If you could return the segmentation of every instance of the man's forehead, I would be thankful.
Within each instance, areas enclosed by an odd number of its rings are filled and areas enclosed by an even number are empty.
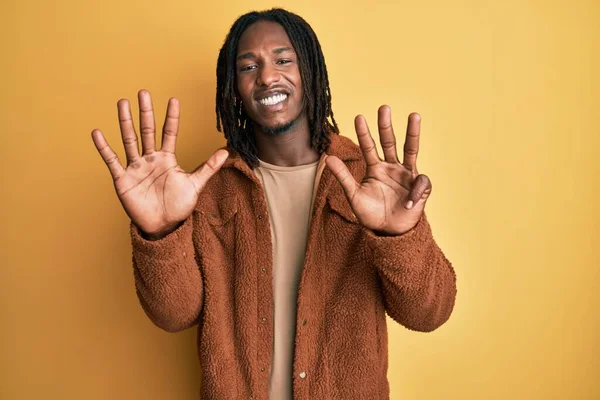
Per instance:
[[[283,26],[275,22],[267,21],[260,21],[250,25],[242,34],[238,46],[238,56],[248,52],[251,52],[259,48],[265,48],[270,51],[275,51],[280,52],[283,50],[292,51],[294,50],[291,42]]]

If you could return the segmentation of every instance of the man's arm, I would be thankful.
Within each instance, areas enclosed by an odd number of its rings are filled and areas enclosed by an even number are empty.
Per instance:
[[[364,177],[354,168],[355,177],[341,160],[334,156],[326,157],[325,162],[339,182],[357,219],[367,231],[367,242],[372,254],[372,262],[378,269],[382,282],[386,307],[389,315],[408,328],[421,331],[433,331],[447,320],[453,308],[456,290],[455,275],[451,265],[433,239],[424,211],[425,204],[432,191],[432,185],[428,177],[418,172],[416,162],[419,146],[421,120],[418,113],[409,114],[404,150],[404,161],[400,164],[396,149],[396,140],[391,121],[391,110],[389,106],[381,106],[378,112],[378,127],[384,159],[380,158],[364,117],[359,115],[355,119],[355,128],[366,165]],[[361,175],[360,184],[356,179]]]
[[[195,211],[186,221],[173,232],[158,240],[148,240],[143,237],[141,230],[131,223],[131,234],[133,253],[133,262],[136,291],[142,307],[151,320],[159,327],[169,332],[177,332],[195,325],[202,308],[203,290],[202,275],[195,256],[195,250],[192,238],[194,227],[198,222]]]
[[[427,332],[435,330],[448,319],[454,307],[456,292],[456,277],[452,266],[434,240],[428,221],[423,213],[421,219],[413,229],[399,236],[379,236],[371,231],[367,231],[367,244],[371,250],[373,264],[378,270],[382,282],[386,311],[395,321],[412,330]]]
[[[146,89],[138,92],[142,154],[139,153],[138,138],[133,122],[129,101],[123,98],[117,102],[119,121],[127,162],[124,167],[100,130],[92,130],[92,138],[97,150],[109,169],[117,195],[131,221],[131,232],[135,281],[138,295],[144,309],[154,323],[165,330],[173,332],[182,330],[193,325],[197,319],[202,306],[202,279],[200,269],[196,261],[192,235],[198,221],[194,211],[200,194],[209,180],[222,166],[228,156],[228,151],[218,150],[200,167],[191,173],[187,173],[178,165],[175,155],[175,150],[179,124],[179,101],[173,97],[169,100],[165,122],[163,126],[161,148],[156,150],[154,112],[150,94]],[[142,237],[142,231],[148,234]]]

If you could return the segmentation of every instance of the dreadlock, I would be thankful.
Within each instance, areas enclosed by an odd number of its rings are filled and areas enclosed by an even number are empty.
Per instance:
[[[236,94],[236,60],[238,43],[244,31],[251,25],[259,21],[276,22],[284,28],[297,54],[304,95],[305,110],[307,114],[308,124],[311,133],[310,146],[320,154],[328,148],[331,142],[329,134],[339,134],[339,130],[333,115],[328,76],[323,53],[315,33],[308,23],[298,15],[279,8],[259,12],[254,11],[241,16],[233,24],[219,53],[216,72],[217,77],[216,104],[217,130],[223,132],[229,146],[240,154],[243,159],[253,168],[258,164],[258,155],[252,122],[244,110],[241,99]]]

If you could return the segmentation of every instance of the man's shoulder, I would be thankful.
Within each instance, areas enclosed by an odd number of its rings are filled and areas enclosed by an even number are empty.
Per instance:
[[[344,162],[354,177],[358,180],[362,179],[366,171],[366,165],[360,147],[351,138],[340,135],[333,135],[332,138],[331,144],[327,152],[328,155],[332,155],[337,157]]]
[[[195,209],[199,213],[209,216],[209,223],[219,225],[228,220],[237,210],[237,203],[241,193],[249,190],[248,186],[251,182],[234,168],[221,168],[208,181],[199,196]]]
[[[207,183],[205,189],[210,191],[215,196],[222,196],[232,192],[236,192],[247,187],[251,184],[251,180],[243,173],[235,167],[226,167],[224,166],[213,175]]]
[[[331,143],[327,152],[328,155],[334,155],[341,159],[341,160],[345,162],[354,161],[358,161],[362,160],[362,154],[360,148],[353,140],[348,137],[344,136],[340,134],[332,134],[331,137]]]

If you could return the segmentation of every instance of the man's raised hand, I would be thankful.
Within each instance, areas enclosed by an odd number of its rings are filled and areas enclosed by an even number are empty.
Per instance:
[[[415,113],[409,115],[405,142],[403,164],[399,161],[396,150],[396,141],[391,120],[391,110],[389,106],[381,106],[378,113],[378,127],[380,140],[384,154],[384,161],[380,158],[364,117],[359,115],[355,119],[355,126],[360,147],[367,165],[366,173],[362,182],[358,183],[341,160],[333,156],[327,156],[326,161],[327,165],[343,187],[351,207],[358,220],[366,227],[381,234],[398,235],[406,232],[417,224],[423,213],[426,201],[433,189],[428,176],[418,174],[416,162],[419,147],[420,125],[420,116]]]
[[[178,165],[175,155],[176,140],[178,131],[180,110],[178,100],[174,98],[169,99],[165,121],[162,132],[162,143],[160,151],[155,149],[155,122],[151,96],[147,90],[140,90],[138,94],[142,151],[140,156],[138,148],[138,138],[135,130],[128,100],[122,98],[118,103],[118,114],[121,133],[127,161],[126,168],[121,164],[116,154],[109,145],[100,130],[94,128],[92,135],[95,146],[108,167],[113,179],[117,194],[126,212],[134,224],[150,237],[157,238],[164,236],[173,230],[192,213],[200,193],[209,179],[220,169],[228,156],[227,150],[217,150],[201,168],[192,173],[187,173]]]

